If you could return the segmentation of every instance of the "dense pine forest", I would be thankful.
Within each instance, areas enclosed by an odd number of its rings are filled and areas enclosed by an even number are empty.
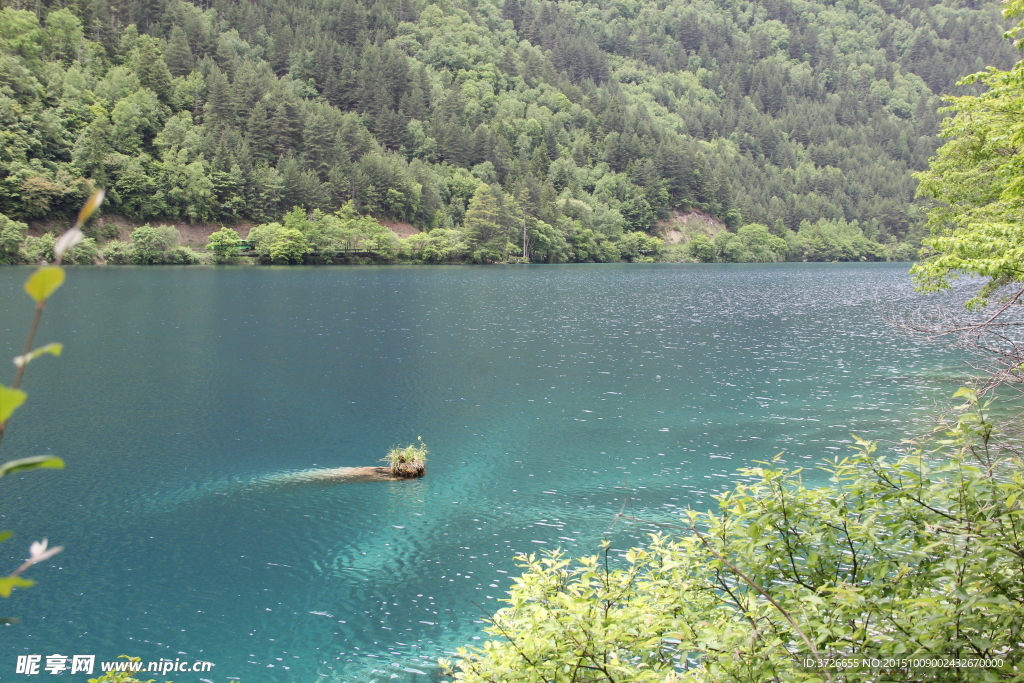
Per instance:
[[[956,81],[991,64],[1004,69],[1016,60],[996,4],[966,0],[562,0],[248,0],[192,3],[181,0],[4,0],[0,22],[0,263],[46,259],[53,238],[28,234],[28,223],[70,218],[95,186],[108,190],[104,212],[139,224],[169,222],[260,224],[247,236],[264,260],[299,262],[356,252],[380,259],[562,262],[648,260],[665,254],[664,231],[681,225],[686,246],[676,246],[675,257],[709,261],[835,260],[907,258],[923,233],[912,172],[924,169],[939,144],[941,94],[973,92]],[[196,257],[158,227],[145,227],[132,242],[118,242],[116,229],[94,221],[89,239],[67,260],[86,263],[103,254],[109,262],[188,262]],[[422,233],[400,240],[376,220],[409,223]],[[678,218],[686,214],[711,217],[692,230]]]

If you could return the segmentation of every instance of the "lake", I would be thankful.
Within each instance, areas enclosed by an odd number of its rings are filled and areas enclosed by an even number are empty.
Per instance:
[[[851,433],[892,442],[921,431],[921,420],[959,385],[961,356],[896,334],[879,319],[883,310],[908,311],[925,301],[911,290],[906,264],[793,264],[450,267],[69,267],[67,282],[48,305],[37,342],[63,341],[62,358],[42,357],[30,366],[23,385],[30,397],[9,424],[2,460],[50,452],[67,459],[67,469],[11,476],[0,482],[2,526],[18,535],[0,546],[5,572],[18,565],[31,541],[46,537],[67,550],[25,574],[40,583],[2,602],[2,615],[22,620],[3,627],[0,678],[12,677],[17,654],[92,654],[104,662],[119,655],[212,661],[212,673],[167,675],[176,682],[436,681],[435,659],[461,644],[481,644],[481,617],[496,610],[517,569],[514,554],[562,548],[575,555],[592,554],[604,537],[619,551],[645,540],[647,529],[614,518],[624,508],[646,519],[666,521],[687,505],[707,510],[715,493],[731,486],[737,469],[781,452],[788,464],[807,466],[847,452]],[[427,477],[410,482],[292,483],[288,476],[312,468],[375,465],[391,446],[413,443],[419,436],[430,448]],[[19,354],[32,309],[20,286],[29,268],[0,267],[0,353]]]

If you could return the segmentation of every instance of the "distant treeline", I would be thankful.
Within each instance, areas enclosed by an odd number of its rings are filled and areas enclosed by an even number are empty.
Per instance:
[[[127,241],[113,239],[99,247],[95,238],[86,238],[63,256],[65,264],[91,264],[134,265],[155,264],[182,265],[256,262],[265,264],[474,263],[654,262],[661,261],[737,262],[911,260],[916,251],[906,242],[885,245],[866,239],[857,224],[823,220],[813,224],[805,220],[796,232],[787,230],[784,237],[775,236],[762,224],[745,224],[736,233],[721,231],[712,239],[699,232],[686,244],[667,247],[663,239],[639,231],[625,232],[614,240],[599,234],[576,234],[570,243],[553,231],[534,228],[533,235],[550,238],[526,242],[526,252],[521,244],[506,243],[504,252],[488,252],[475,247],[493,215],[486,204],[494,198],[493,190],[484,183],[471,200],[463,229],[437,228],[402,238],[372,217],[357,215],[351,200],[333,214],[296,208],[279,221],[253,227],[243,241],[236,230],[224,227],[210,235],[206,251],[199,252],[181,244],[178,230],[171,225],[141,226],[132,231]],[[55,235],[28,236],[28,225],[0,216],[0,264],[29,264],[54,260]]]
[[[781,251],[748,246],[736,229],[754,222],[787,244],[784,258],[892,258],[921,225],[910,171],[922,169],[937,146],[938,94],[952,91],[957,78],[992,64],[1006,67],[1015,60],[1013,47],[998,38],[1000,19],[994,3],[747,0],[602,0],[595,2],[403,0],[217,0],[199,7],[183,0],[41,1],[30,11],[6,0],[0,14],[0,214],[19,222],[70,216],[94,184],[108,188],[106,210],[140,222],[167,220],[268,223],[297,206],[328,217],[349,201],[354,213],[458,233],[468,260],[503,260],[521,248],[524,223],[531,259],[554,261],[624,258],[636,233],[651,235],[673,209],[699,209],[725,222],[731,236],[713,239],[714,260],[739,260]],[[100,245],[113,235],[93,234]]]

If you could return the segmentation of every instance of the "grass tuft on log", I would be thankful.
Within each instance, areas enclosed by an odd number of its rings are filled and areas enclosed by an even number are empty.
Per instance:
[[[424,476],[425,472],[426,456],[428,451],[421,437],[417,437],[418,443],[403,447],[393,447],[381,461],[386,463],[392,476],[403,478],[416,478]]]

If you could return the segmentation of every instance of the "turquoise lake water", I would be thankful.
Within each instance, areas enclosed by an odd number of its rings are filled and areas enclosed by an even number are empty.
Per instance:
[[[808,466],[847,451],[850,432],[890,441],[921,431],[916,420],[956,389],[961,366],[957,354],[897,335],[879,319],[883,310],[907,311],[924,303],[910,287],[906,264],[754,264],[748,265],[592,265],[500,267],[74,268],[46,311],[37,342],[62,341],[66,353],[33,362],[23,384],[31,398],[10,422],[2,459],[52,452],[67,459],[67,470],[11,476],[0,482],[0,525],[18,535],[0,546],[3,568],[15,568],[32,540],[47,537],[67,551],[27,572],[39,585],[2,602],[3,615],[22,620],[1,628],[0,680],[13,679],[17,654],[85,654],[210,660],[212,673],[167,675],[179,683],[241,679],[244,683],[434,681],[436,658],[463,644],[480,644],[480,617],[495,610],[517,571],[513,555],[562,547],[575,555],[592,554],[605,536],[620,550],[645,539],[646,529],[613,519],[625,504],[640,517],[669,520],[683,506],[711,507],[711,495],[730,486],[738,468],[785,450],[786,462]],[[287,475],[312,468],[372,465],[393,445],[413,443],[420,435],[431,450],[427,477],[414,482],[288,484]],[[0,354],[19,354],[32,305],[20,289],[28,268],[0,268]],[[52,680],[86,681],[66,673]]]

